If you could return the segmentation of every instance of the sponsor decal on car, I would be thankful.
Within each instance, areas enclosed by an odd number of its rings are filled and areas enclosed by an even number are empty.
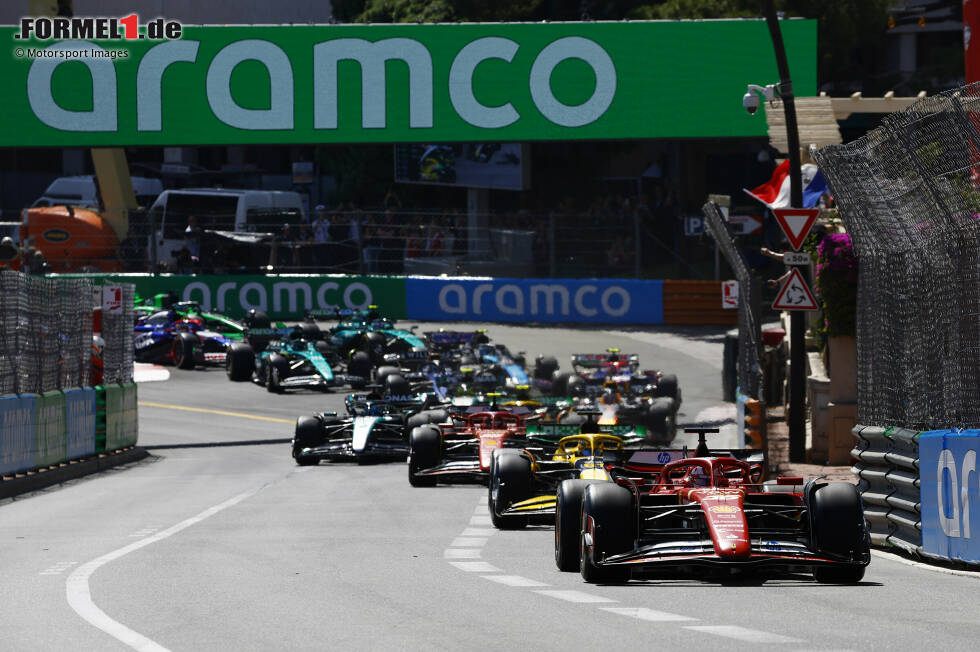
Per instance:
[[[717,505],[709,508],[713,513],[722,514],[732,514],[737,513],[738,509],[736,507],[725,505]]]

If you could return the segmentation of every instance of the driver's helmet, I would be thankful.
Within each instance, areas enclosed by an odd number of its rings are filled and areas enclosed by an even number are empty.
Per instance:
[[[706,471],[700,466],[693,466],[688,475],[689,484],[692,486],[705,487],[709,485],[709,477]]]
[[[367,411],[369,416],[383,416],[385,413],[385,406],[380,403],[370,403]]]

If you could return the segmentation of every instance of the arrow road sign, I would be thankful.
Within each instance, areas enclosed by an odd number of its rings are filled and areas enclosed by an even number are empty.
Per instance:
[[[820,212],[819,208],[784,208],[774,210],[775,217],[794,250],[799,250],[803,242],[806,238]]]
[[[798,267],[793,267],[788,278],[784,284],[772,306],[776,310],[806,310],[811,311],[819,309],[817,304]]]
[[[758,216],[752,215],[730,215],[727,220],[732,227],[733,233],[737,235],[745,235],[754,233],[760,231],[762,226],[762,221]]]

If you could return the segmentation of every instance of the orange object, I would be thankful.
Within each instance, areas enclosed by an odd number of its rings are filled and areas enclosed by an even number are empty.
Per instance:
[[[87,267],[94,267],[107,272],[122,271],[117,256],[119,240],[111,226],[94,210],[64,206],[53,206],[26,209],[20,233],[22,246],[26,249],[32,245],[40,251],[54,272],[72,271]]]

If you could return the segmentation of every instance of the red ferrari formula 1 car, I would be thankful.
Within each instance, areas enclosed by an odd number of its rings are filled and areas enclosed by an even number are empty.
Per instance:
[[[859,583],[870,560],[870,540],[861,501],[855,486],[846,482],[824,483],[815,478],[804,485],[801,478],[786,478],[760,484],[762,467],[728,456],[712,456],[705,443],[704,434],[719,431],[712,429],[692,429],[701,435],[695,456],[675,459],[661,465],[617,469],[613,481],[585,486],[578,532],[580,571],[586,582],[624,582],[634,575],[664,571],[679,571],[726,577],[749,571],[758,576],[810,572],[819,583]],[[563,543],[556,527],[556,561]]]

